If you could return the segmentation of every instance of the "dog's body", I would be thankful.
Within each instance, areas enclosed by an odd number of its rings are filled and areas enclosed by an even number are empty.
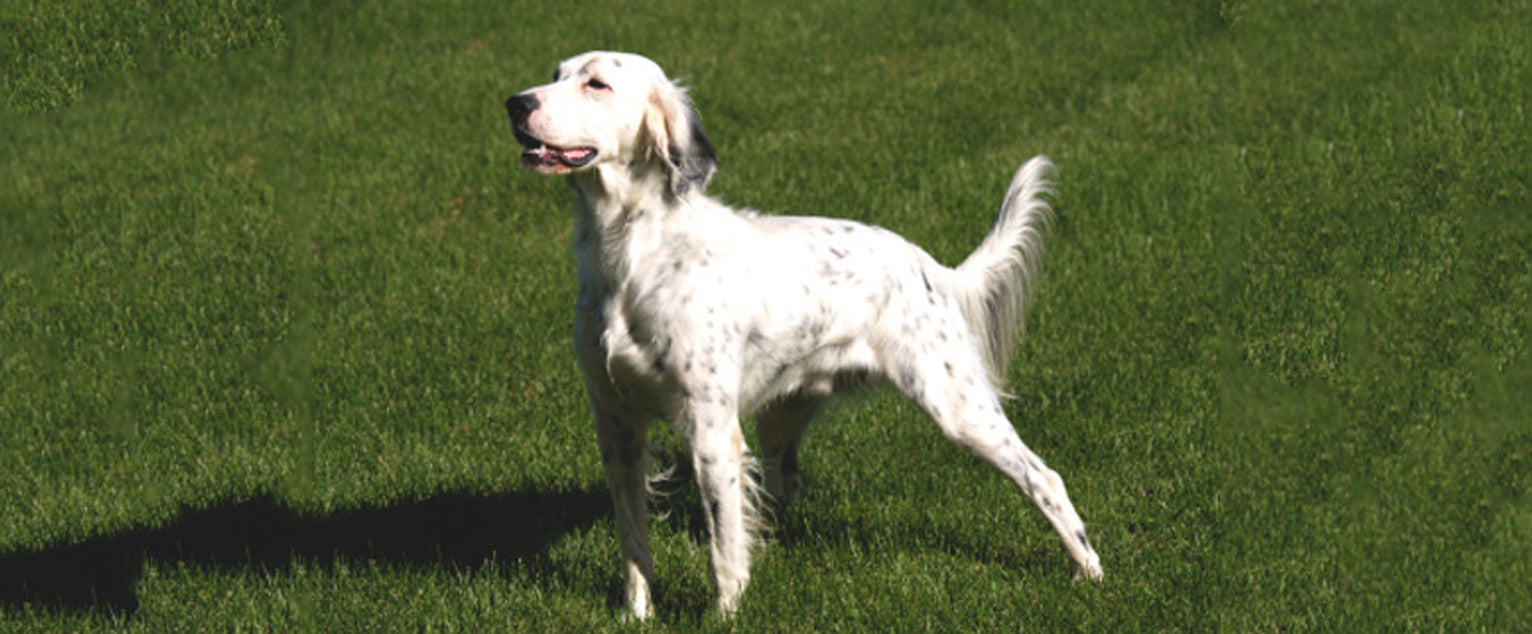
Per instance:
[[[630,54],[592,52],[561,62],[553,82],[516,95],[506,103],[515,135],[526,147],[522,163],[543,173],[566,174],[576,194],[579,295],[576,305],[575,348],[585,377],[627,567],[627,606],[638,619],[648,616],[652,558],[647,545],[645,435],[651,420],[669,420],[688,441],[706,512],[721,613],[732,614],[747,583],[756,515],[754,471],[738,420],[756,410],[766,492],[783,505],[798,496],[797,447],[806,426],[828,396],[848,377],[883,376],[926,411],[949,437],[1009,475],[1049,518],[1084,575],[1099,579],[1102,569],[1059,477],[1022,443],[1002,411],[997,390],[1040,250],[1049,162],[1038,156],[1017,171],[992,232],[960,267],[949,269],[894,233],[854,222],[820,218],[766,216],[731,209],[702,193],[715,168],[712,148],[684,93],[650,60]]]

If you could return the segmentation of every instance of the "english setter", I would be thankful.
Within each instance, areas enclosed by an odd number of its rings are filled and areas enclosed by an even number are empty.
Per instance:
[[[592,51],[560,62],[552,82],[514,95],[506,104],[514,137],[524,146],[521,163],[542,174],[565,175],[574,193],[579,289],[575,309],[575,350],[585,378],[626,567],[626,601],[632,616],[643,619],[651,612],[652,557],[646,540],[646,429],[656,418],[670,421],[688,442],[705,512],[720,614],[733,615],[747,583],[757,520],[756,465],[747,452],[739,417],[759,411],[757,434],[766,494],[783,505],[799,494],[797,450],[805,428],[831,393],[865,376],[883,377],[919,406],[956,442],[1008,475],[1050,520],[1084,577],[1100,578],[1103,570],[1059,476],[1022,443],[1003,411],[998,390],[1039,259],[1051,165],[1045,157],[1032,158],[1016,172],[991,231],[961,265],[949,269],[891,231],[846,220],[773,216],[732,209],[703,193],[716,168],[715,152],[684,91],[647,57]]]

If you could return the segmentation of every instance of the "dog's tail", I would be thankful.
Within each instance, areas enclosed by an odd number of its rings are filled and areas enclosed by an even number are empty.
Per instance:
[[[1049,177],[1054,167],[1046,156],[1036,156],[1018,169],[1006,193],[994,226],[976,249],[956,269],[958,284],[956,295],[965,319],[978,337],[991,382],[999,389],[1004,383],[1005,369],[1014,345],[1021,335],[1024,305],[1040,267],[1043,247],[1043,235],[1052,214],[1046,196],[1052,193]]]

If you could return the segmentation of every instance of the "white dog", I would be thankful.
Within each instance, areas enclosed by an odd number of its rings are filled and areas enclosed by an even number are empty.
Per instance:
[[[652,556],[647,544],[645,438],[651,420],[668,419],[688,442],[705,509],[720,614],[732,615],[747,584],[756,517],[754,473],[739,419],[756,411],[766,493],[783,505],[798,495],[797,448],[806,426],[832,392],[867,376],[884,377],[934,419],[946,436],[1006,473],[1050,520],[1085,577],[1100,578],[1103,571],[1059,477],[1022,443],[1002,410],[998,390],[1039,256],[1051,164],[1042,156],[1023,164],[1009,187],[992,231],[960,266],[948,269],[895,233],[854,222],[821,218],[768,216],[730,208],[703,193],[716,165],[713,149],[684,92],[651,60],[631,54],[590,52],[559,63],[553,82],[512,96],[506,103],[514,135],[525,148],[521,163],[543,174],[563,174],[576,194],[574,249],[580,269],[574,344],[588,390],[627,570],[626,598],[633,617],[649,615]]]

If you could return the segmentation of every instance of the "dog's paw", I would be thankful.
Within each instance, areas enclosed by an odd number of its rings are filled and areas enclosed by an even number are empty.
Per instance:
[[[1104,574],[1098,558],[1093,552],[1090,558],[1084,565],[1077,569],[1074,579],[1078,582],[1084,580],[1099,582],[1104,578]]]

